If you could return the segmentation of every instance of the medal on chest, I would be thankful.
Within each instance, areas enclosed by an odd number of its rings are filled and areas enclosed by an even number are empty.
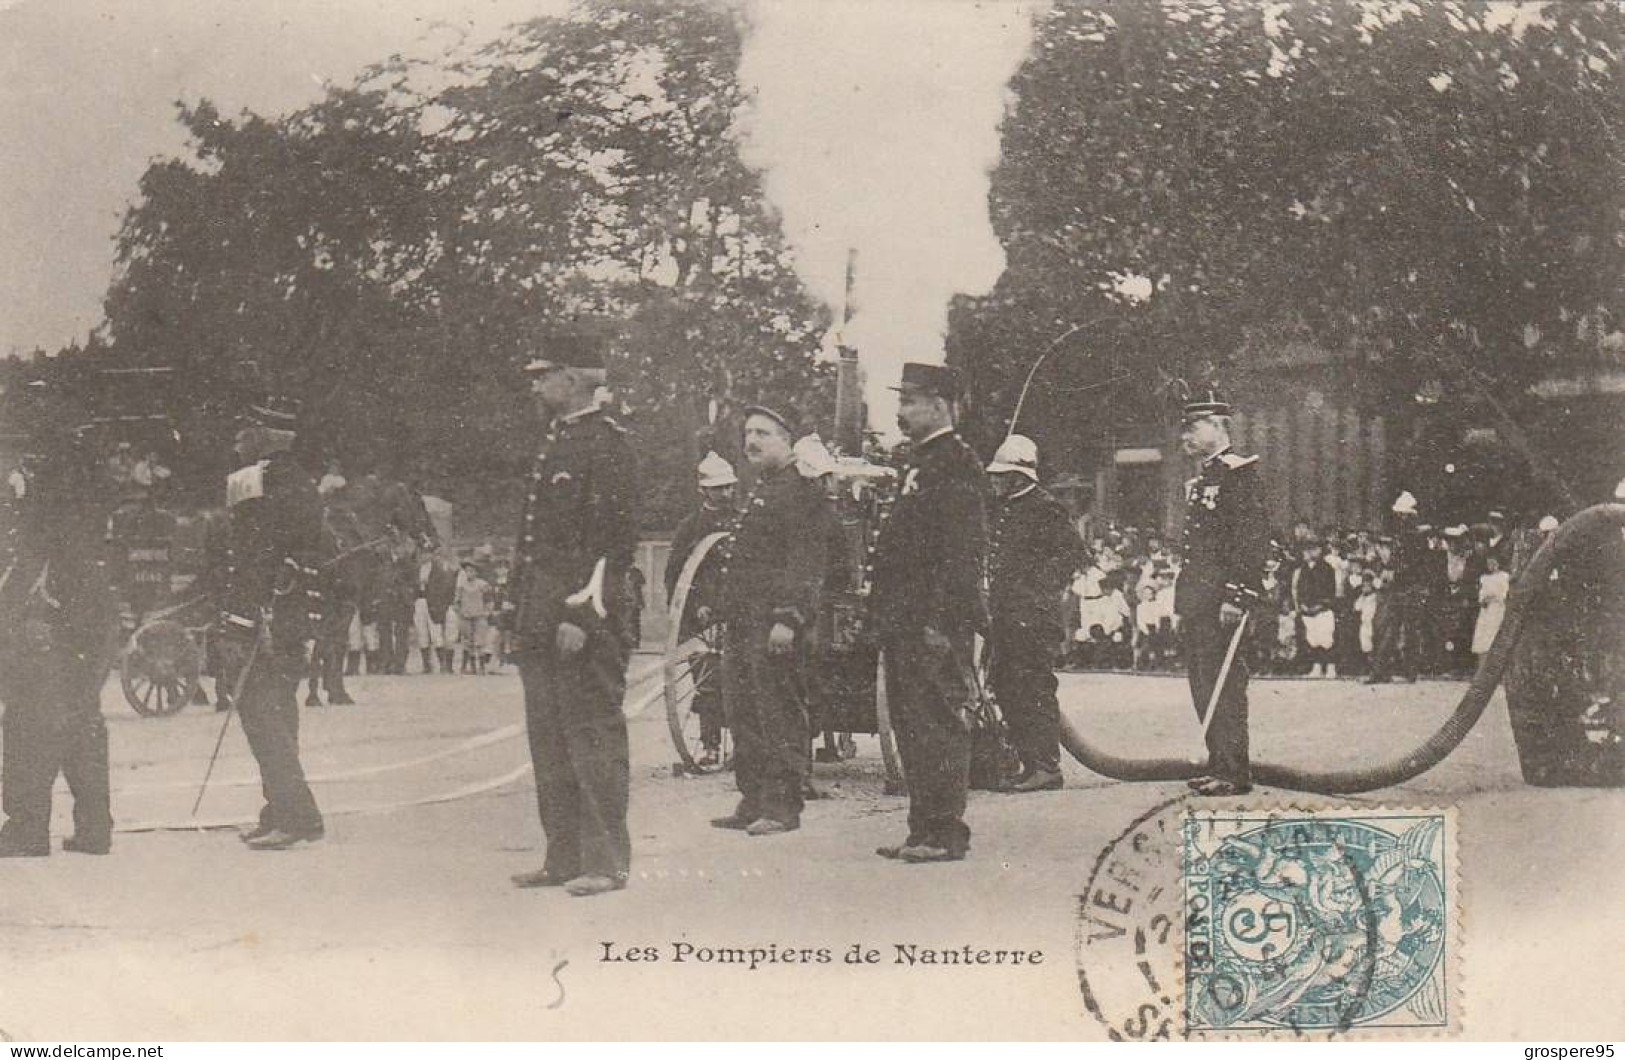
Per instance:
[[[1192,507],[1199,506],[1208,511],[1216,510],[1220,493],[1220,483],[1197,479],[1192,482],[1188,495],[1188,502]]]

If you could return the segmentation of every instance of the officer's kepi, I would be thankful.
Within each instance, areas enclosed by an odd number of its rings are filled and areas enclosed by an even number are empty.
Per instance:
[[[603,370],[605,366],[602,354],[594,344],[576,340],[554,340],[546,343],[542,351],[533,356],[524,366],[523,370],[529,374],[539,374],[563,368],[571,368]]]
[[[1234,413],[1232,407],[1227,401],[1223,400],[1214,388],[1209,387],[1200,395],[1186,402],[1182,407],[1181,416],[1184,423],[1189,424],[1211,417],[1219,416],[1228,417]]]

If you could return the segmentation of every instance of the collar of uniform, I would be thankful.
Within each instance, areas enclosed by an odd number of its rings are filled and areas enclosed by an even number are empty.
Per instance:
[[[759,475],[758,482],[766,482],[776,480],[785,476],[786,473],[793,471],[795,466],[794,460],[778,468],[762,471]]]
[[[952,425],[940,429],[917,442],[914,446],[914,450],[918,452],[922,451],[928,446],[940,439],[953,434],[955,429]]]
[[[1007,502],[1017,500],[1028,496],[1034,493],[1038,488],[1038,484],[1034,482],[1006,498]]]
[[[1217,467],[1222,457],[1233,450],[1231,446],[1226,446],[1204,460],[1202,465],[1204,470],[1210,468]]]

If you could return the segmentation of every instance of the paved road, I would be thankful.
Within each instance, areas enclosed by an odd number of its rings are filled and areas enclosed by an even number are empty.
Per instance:
[[[280,854],[247,852],[227,830],[184,830],[219,717],[198,707],[166,719],[139,719],[107,692],[120,828],[113,857],[0,862],[0,1030],[18,1039],[489,1038],[805,1036],[1099,1037],[1104,1031],[1083,1011],[1075,971],[1076,898],[1100,849],[1137,816],[1180,786],[1115,784],[1070,766],[1066,791],[1032,796],[972,796],[973,857],[952,866],[907,866],[874,858],[872,847],[903,835],[905,800],[882,795],[877,748],[862,737],[857,761],[819,768],[817,781],[830,797],[810,804],[801,832],[763,840],[713,830],[704,821],[732,807],[729,776],[677,777],[659,705],[632,720],[634,879],[627,891],[588,901],[509,888],[508,874],[538,865],[540,839],[529,781],[516,676],[361,678],[358,707],[305,712],[305,762],[330,821],[325,843]],[[1619,967],[1625,791],[1539,791],[1522,787],[1500,701],[1454,757],[1416,782],[1360,801],[1459,807],[1466,934],[1464,1002],[1474,1037],[1625,1038],[1625,978],[1586,971]],[[1394,755],[1418,741],[1453,707],[1459,685],[1364,687],[1345,682],[1268,681],[1254,686],[1257,756],[1275,761],[1338,766]],[[1065,707],[1111,751],[1195,755],[1201,747],[1181,678],[1069,674],[1062,680]],[[1042,951],[1043,964],[1004,970],[843,965],[852,942],[893,955],[893,943]],[[257,806],[253,765],[235,728],[199,818],[210,825],[250,818]],[[757,967],[672,960],[677,942],[696,947],[830,948],[833,963]],[[605,942],[616,956],[647,945],[660,961],[605,961]]]

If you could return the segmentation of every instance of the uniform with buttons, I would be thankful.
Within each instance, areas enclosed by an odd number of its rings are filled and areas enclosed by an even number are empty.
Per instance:
[[[1198,718],[1204,718],[1234,629],[1222,613],[1225,604],[1246,613],[1259,599],[1269,535],[1263,488],[1256,457],[1241,457],[1226,448],[1203,461],[1199,475],[1186,483],[1186,510],[1182,566],[1175,585],[1175,612],[1179,616],[1190,688]],[[1247,687],[1249,674],[1245,645],[1234,658],[1206,735],[1211,775],[1242,787],[1250,784]]]
[[[1059,772],[1059,713],[1054,662],[1066,630],[1061,609],[1064,591],[1080,557],[1081,541],[1064,506],[1035,483],[1024,491],[999,502],[994,516],[990,563],[990,604],[992,623],[989,638],[989,683],[1009,727],[1011,739],[1021,759],[1024,778],[1039,772],[1054,774]]]
[[[53,462],[34,477],[25,496],[15,498],[7,514],[11,555],[0,574],[0,700],[4,705],[0,786],[6,823],[0,829],[0,856],[48,855],[53,785],[59,773],[65,777],[73,797],[74,834],[66,848],[89,853],[106,853],[111,840],[107,728],[100,712],[100,691],[116,654],[120,636],[118,594],[106,534],[107,511],[98,503],[108,490]]]
[[[724,695],[734,733],[736,782],[742,799],[733,817],[747,823],[764,818],[797,827],[803,807],[803,785],[809,771],[808,643],[818,615],[834,530],[830,502],[816,480],[803,477],[792,464],[762,474],[738,517],[730,539],[723,582],[722,615],[727,623],[722,663]],[[769,635],[774,624],[782,624],[798,633],[794,650],[779,655],[769,652]]]
[[[630,864],[630,842],[626,826],[629,778],[626,724],[620,709],[630,648],[625,592],[637,542],[634,458],[624,430],[600,408],[589,408],[553,421],[530,471],[510,582],[514,649],[524,686],[527,727],[534,768],[539,815],[546,838],[545,877],[558,880],[597,875],[624,883]],[[586,632],[586,646],[575,655],[563,655],[555,648],[559,627],[566,622]]]
[[[980,459],[956,432],[946,430],[918,443],[880,530],[872,560],[871,621],[881,641],[887,692],[910,799],[907,847],[933,848],[961,858],[969,847],[970,829],[963,820],[969,776],[970,738],[965,714],[975,695],[972,670],[974,634],[987,631],[986,564],[987,545],[985,479]],[[946,652],[931,646],[924,635],[927,628],[949,638]]]
[[[232,689],[241,678],[244,692],[236,704],[246,736],[260,770],[265,799],[257,831],[313,840],[324,833],[324,823],[299,760],[297,684],[307,669],[307,654],[321,620],[320,565],[328,549],[314,477],[293,457],[281,451],[235,472],[227,481],[228,517],[206,544],[204,568],[198,584],[220,612],[215,632],[222,659],[217,689]]]

